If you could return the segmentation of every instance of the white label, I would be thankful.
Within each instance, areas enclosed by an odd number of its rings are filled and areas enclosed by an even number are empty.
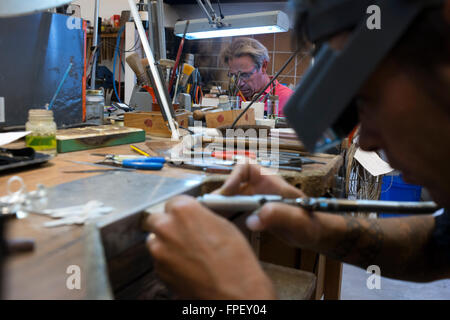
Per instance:
[[[0,97],[0,122],[5,122],[5,108],[4,97]]]
[[[390,165],[379,157],[377,153],[373,152],[369,152],[363,151],[359,148],[358,148],[355,153],[354,157],[371,175],[376,176],[383,175],[393,171],[394,169],[390,167]]]

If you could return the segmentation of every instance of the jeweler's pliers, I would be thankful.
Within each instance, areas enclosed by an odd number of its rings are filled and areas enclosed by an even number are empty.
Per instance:
[[[111,163],[115,164],[120,165],[125,168],[131,168],[141,170],[161,170],[166,162],[165,158],[161,157],[147,157],[130,155],[130,156],[125,155],[99,154],[92,154],[94,155],[105,156],[104,163]]]
[[[166,162],[165,158],[161,157],[139,157],[141,158],[129,159],[123,159],[120,164],[125,168],[132,168],[140,170],[161,170],[163,167],[165,162]]]

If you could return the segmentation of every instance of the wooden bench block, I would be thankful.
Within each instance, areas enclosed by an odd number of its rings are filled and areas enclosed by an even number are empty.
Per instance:
[[[230,110],[226,111],[220,110],[215,111],[211,111],[207,112],[205,116],[207,127],[212,128],[216,128],[224,126],[230,126],[242,111],[243,110]],[[237,123],[237,125],[256,125],[254,109],[249,109],[241,118]]]
[[[128,127],[137,128],[143,129],[147,133],[154,136],[161,137],[171,137],[171,133],[166,120],[165,122],[161,113],[157,111],[153,111],[151,112],[140,112],[124,113],[124,125]],[[191,113],[186,111],[184,111],[176,115],[176,119],[175,119],[180,127],[188,128],[188,118]]]
[[[145,132],[142,130],[133,128],[123,127],[112,125],[100,125],[102,126],[97,126],[78,128],[65,129],[57,130],[56,136],[57,144],[57,152],[62,153],[76,151],[127,144],[136,143],[145,141]]]

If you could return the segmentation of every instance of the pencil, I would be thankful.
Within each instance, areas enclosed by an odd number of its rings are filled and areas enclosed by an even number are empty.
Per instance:
[[[130,145],[131,148],[138,153],[148,157],[150,156],[149,154],[137,147],[133,145]]]

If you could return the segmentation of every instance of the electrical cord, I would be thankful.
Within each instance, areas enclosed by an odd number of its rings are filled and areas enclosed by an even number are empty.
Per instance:
[[[116,86],[115,83],[115,76],[116,62],[117,56],[119,52],[120,41],[122,32],[125,30],[125,26],[124,26],[119,29],[116,43],[116,47],[114,51],[113,70],[113,87],[115,95],[119,103],[123,103],[122,102],[117,92]]]
[[[224,19],[224,16],[222,12],[220,0],[217,0],[218,4],[219,12],[221,19]]]

